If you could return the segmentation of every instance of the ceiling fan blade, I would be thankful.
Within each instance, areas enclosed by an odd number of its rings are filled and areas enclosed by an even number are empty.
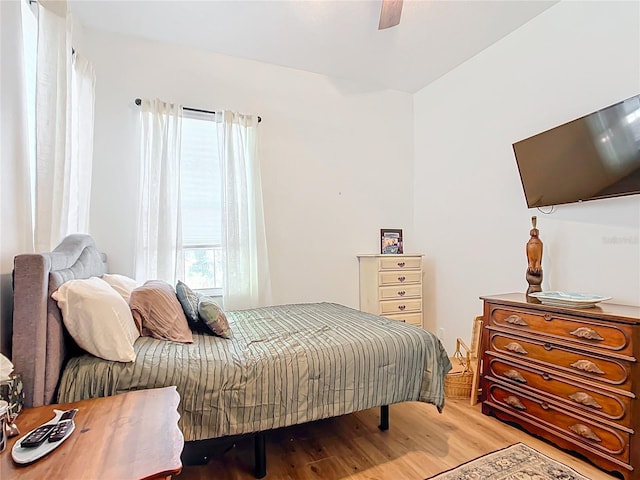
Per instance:
[[[382,0],[382,6],[380,18],[379,25],[378,29],[380,30],[395,26],[399,24],[401,15],[403,0]]]

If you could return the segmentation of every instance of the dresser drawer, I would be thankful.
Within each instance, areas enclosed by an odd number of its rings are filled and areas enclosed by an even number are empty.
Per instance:
[[[422,327],[422,313],[401,313],[399,314],[390,314],[384,315],[385,317],[393,320],[400,321],[421,327]]]
[[[541,426],[545,429],[569,438],[576,444],[586,449],[598,452],[624,462],[629,462],[629,450],[630,434],[621,430],[598,423],[587,416],[575,415],[555,405],[535,396],[488,381],[486,385],[488,389],[488,397],[487,401],[511,412],[516,417],[522,417]]]
[[[525,332],[529,335],[544,335],[565,342],[569,342],[581,347],[587,347],[591,350],[600,350],[604,352],[614,352],[632,357],[632,326],[619,325],[591,320],[565,316],[549,312],[536,313],[515,308],[497,307],[491,310],[490,324],[508,329]]]
[[[422,293],[422,284],[409,284],[407,285],[391,286],[383,287],[379,288],[379,296],[380,300],[389,300],[405,298],[416,297],[421,297]]]
[[[384,301],[380,301],[380,314],[385,316],[389,314],[394,314],[414,312],[422,312],[422,300],[419,298],[416,299],[408,299]]]
[[[391,256],[383,258],[379,258],[378,266],[380,270],[394,270],[417,269],[421,269],[421,260],[422,260],[420,256],[412,257],[395,257],[391,255]]]
[[[557,374],[553,371],[536,367],[532,365],[524,365],[494,357],[489,355],[488,375],[501,381],[543,393],[556,399],[579,411],[583,411],[585,415],[594,415],[617,423],[629,428],[631,419],[630,411],[632,399],[628,397],[603,390],[598,390]]]
[[[379,272],[379,286],[409,284],[414,283],[421,283],[422,275],[422,271],[408,270],[406,271],[383,271]]]
[[[612,385],[617,385],[629,391],[631,385],[630,372],[631,368],[629,362],[607,358],[576,351],[542,340],[521,338],[491,331],[489,346],[491,350],[525,361],[535,362],[546,367],[562,371],[568,374],[576,375],[607,384]]]

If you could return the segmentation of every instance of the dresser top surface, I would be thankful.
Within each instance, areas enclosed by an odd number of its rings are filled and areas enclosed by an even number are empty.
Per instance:
[[[185,442],[178,426],[179,415],[177,409],[180,398],[175,386],[162,388],[133,391],[107,397],[93,398],[71,403],[44,406],[25,409],[17,418],[16,422],[21,431],[25,433],[52,419],[54,408],[66,409],[79,408],[74,420],[75,428],[74,433],[54,451],[37,461],[28,465],[17,465],[11,458],[11,448],[22,436],[9,439],[6,450],[0,457],[0,478],[33,480],[45,478],[112,478],[116,479],[163,478],[180,473],[182,466],[180,456]]]
[[[567,314],[603,319],[607,319],[629,323],[640,324],[640,306],[624,305],[612,303],[608,301],[602,302],[591,308],[573,308],[548,305],[542,304],[539,300],[527,297],[524,293],[507,293],[504,294],[481,296],[481,299],[488,302],[512,306],[519,306],[544,311],[549,311]]]
[[[404,253],[402,254],[358,254],[357,257],[360,258],[391,258],[400,257],[398,258],[405,257],[422,257],[425,255],[421,253]]]

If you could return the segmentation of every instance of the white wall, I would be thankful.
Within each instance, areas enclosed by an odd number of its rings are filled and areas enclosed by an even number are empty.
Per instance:
[[[483,312],[478,296],[526,290],[525,272],[527,265],[525,250],[532,215],[537,215],[541,238],[544,243],[544,289],[587,292],[611,296],[615,302],[640,305],[640,195],[556,207],[550,216],[526,206],[512,149],[514,142],[640,93],[640,2],[561,2],[415,95],[415,223],[419,249],[427,253],[426,298],[426,322],[429,329],[445,328],[445,346],[452,353],[456,336],[469,340],[473,318]]]
[[[224,108],[260,115],[263,120],[259,127],[259,148],[262,170],[266,224],[274,303],[331,301],[358,307],[356,253],[377,253],[380,227],[405,229],[407,249],[414,248],[412,203],[413,133],[412,95],[394,91],[378,91],[342,80],[252,61],[85,28],[82,47],[84,53],[94,64],[97,78],[94,162],[91,213],[91,231],[100,247],[108,254],[111,270],[126,274],[133,274],[138,166],[137,108],[133,102],[136,97],[159,98],[192,107],[214,110]]]

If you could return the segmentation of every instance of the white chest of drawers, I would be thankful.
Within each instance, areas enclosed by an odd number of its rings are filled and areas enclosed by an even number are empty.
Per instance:
[[[371,254],[369,255],[358,255],[359,265],[359,288],[360,310],[422,327],[423,319],[422,296],[422,254],[404,254],[394,255]]]

